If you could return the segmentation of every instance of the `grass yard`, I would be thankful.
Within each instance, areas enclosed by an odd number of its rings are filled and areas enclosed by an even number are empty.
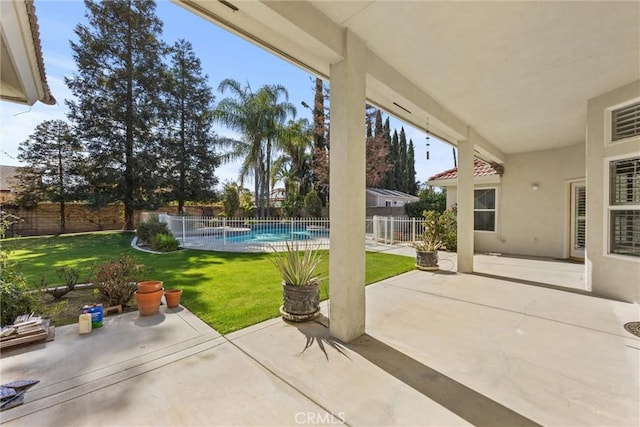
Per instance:
[[[49,285],[62,284],[54,269],[64,265],[82,269],[81,281],[85,280],[92,265],[127,254],[154,269],[149,280],[162,280],[166,289],[183,288],[182,304],[218,331],[225,334],[279,315],[278,309],[282,300],[280,278],[270,259],[271,254],[215,252],[188,250],[183,250],[167,254],[150,254],[133,249],[130,245],[133,233],[90,233],[90,234],[10,239],[2,241],[3,247],[12,251],[10,258],[14,261],[33,287],[38,287],[43,277]],[[414,269],[414,258],[378,253],[366,253],[366,283],[369,284]],[[321,268],[324,277],[328,275],[328,256],[325,256]],[[328,284],[326,279],[321,287],[322,300],[327,298]]]

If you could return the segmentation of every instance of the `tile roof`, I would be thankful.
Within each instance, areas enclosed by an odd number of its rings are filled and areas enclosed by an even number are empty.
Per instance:
[[[484,161],[479,159],[474,159],[474,177],[497,175],[500,174],[489,164]],[[457,179],[458,172],[458,168],[453,168],[437,174],[429,178],[428,181],[448,180],[453,179]]]
[[[32,0],[26,0],[25,4],[30,25],[34,48],[36,53],[36,58],[38,65],[38,69],[41,82],[44,92],[44,96],[39,100],[46,105],[55,105],[57,101],[56,100],[51,93],[46,76],[41,43],[39,27],[37,19],[35,7]]]

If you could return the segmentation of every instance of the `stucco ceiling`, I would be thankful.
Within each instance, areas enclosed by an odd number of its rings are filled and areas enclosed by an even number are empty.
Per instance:
[[[393,67],[393,76],[386,69],[383,80],[374,75],[375,61],[370,61],[374,78],[368,79],[370,101],[416,126],[425,128],[427,115],[433,115],[430,123],[453,141],[457,132],[447,131],[447,124],[439,124],[438,118],[451,117],[463,127],[469,125],[491,145],[506,154],[546,149],[584,142],[587,102],[590,98],[640,78],[640,2],[539,1],[535,2],[505,1],[500,2],[364,1],[230,2],[240,10],[234,11],[220,2],[176,1],[189,8],[196,9],[215,22],[320,75],[329,75],[329,64],[341,59],[345,27],[362,39],[378,62]],[[423,105],[394,90],[395,79],[403,80],[403,87],[415,87],[430,100]],[[406,108],[410,113],[399,108],[394,102]]]

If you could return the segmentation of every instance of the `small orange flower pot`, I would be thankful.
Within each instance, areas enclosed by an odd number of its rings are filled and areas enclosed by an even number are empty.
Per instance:
[[[178,289],[174,289],[170,290],[166,290],[164,293],[168,309],[169,308],[173,308],[177,307],[180,303],[180,299],[182,294],[182,290]]]

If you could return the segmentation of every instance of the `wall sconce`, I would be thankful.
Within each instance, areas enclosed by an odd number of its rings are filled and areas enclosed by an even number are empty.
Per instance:
[[[533,191],[537,191],[539,189],[539,185],[537,183],[533,183],[531,186],[531,190]]]

